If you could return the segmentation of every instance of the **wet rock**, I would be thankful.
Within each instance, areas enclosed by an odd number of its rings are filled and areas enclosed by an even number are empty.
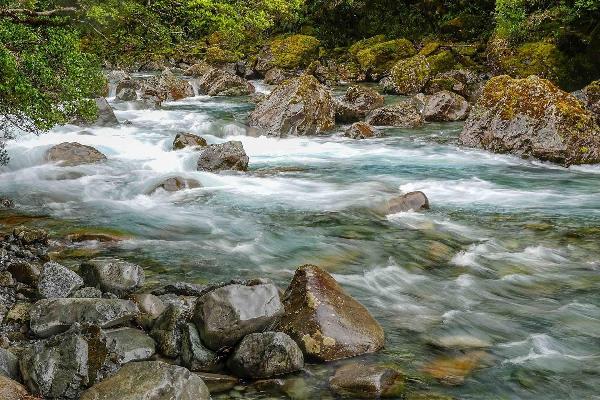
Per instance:
[[[76,142],[66,142],[54,146],[49,149],[46,155],[46,159],[51,162],[57,162],[62,166],[75,166],[85,164],[91,164],[104,161],[108,158],[93,147],[80,144]]]
[[[269,95],[267,99],[259,103],[249,118],[249,125],[263,130],[269,135],[279,136],[296,135],[302,136],[307,135],[316,135],[333,129],[335,125],[335,107],[332,95],[328,89],[322,85],[312,75],[304,75],[300,77],[290,79],[277,86]]]
[[[36,302],[30,312],[30,326],[33,333],[40,337],[48,337],[66,331],[75,323],[98,325],[102,328],[109,328],[123,324],[133,319],[138,313],[137,307],[132,301],[111,299],[67,298],[69,299],[46,299]]]
[[[5,400],[36,400],[36,398],[30,396],[28,392],[24,386],[14,380],[11,379],[0,374],[0,399]]]
[[[125,71],[121,70],[113,70],[107,73],[106,75],[107,81],[112,84],[118,85],[120,83],[125,80],[130,79],[131,79],[130,75]]]
[[[189,68],[186,72],[186,74],[196,78],[195,82],[198,88],[198,93],[211,96],[240,96],[249,95],[255,92],[254,86],[246,80],[230,72],[211,66],[206,63],[200,63]]]
[[[226,392],[234,388],[238,383],[239,379],[235,377],[227,375],[218,374],[203,372],[197,372],[196,375],[200,377],[204,382],[207,386],[211,394],[217,393]]]
[[[304,367],[304,360],[302,352],[296,343],[287,335],[281,332],[266,332],[246,335],[236,347],[234,352],[227,362],[228,367],[238,376],[249,378],[267,378],[298,371]]]
[[[121,297],[125,296],[139,289],[143,286],[145,279],[145,275],[143,269],[138,265],[114,258],[96,258],[82,263],[80,267],[80,273],[87,285],[99,288],[104,292],[109,292]]]
[[[206,147],[207,143],[205,139],[199,136],[189,133],[178,133],[175,138],[173,144],[173,149],[178,150],[183,149],[187,147],[199,148],[200,147]]]
[[[150,329],[154,323],[155,320],[165,311],[166,307],[160,298],[152,294],[135,294],[131,296],[131,300],[136,303],[140,311],[140,312],[136,320],[140,325],[146,329]]]
[[[460,95],[461,96],[470,101],[475,101],[480,93],[484,83],[484,79],[480,76],[473,72],[468,70],[452,70],[438,74],[431,78],[424,88],[423,92],[428,95],[431,95],[441,91],[450,91]]]
[[[352,363],[343,366],[337,369],[334,375],[330,380],[330,388],[337,394],[343,397],[356,398],[401,398],[405,390],[406,379],[404,374],[399,369],[381,365],[373,365],[357,363]]]
[[[185,368],[167,364],[162,362],[154,362],[146,361],[144,362],[130,363],[121,368],[115,375],[92,387],[82,394],[81,400],[137,400],[141,399],[164,400],[210,400],[209,390],[202,379]]]
[[[139,103],[143,107],[151,109],[159,109],[162,104],[164,100],[161,93],[157,89],[143,85],[140,90]]]
[[[366,139],[371,138],[376,136],[376,130],[372,126],[365,122],[356,122],[349,127],[345,132],[345,136],[354,139]]]
[[[491,343],[488,341],[474,336],[466,335],[446,335],[439,337],[430,339],[429,343],[434,346],[447,349],[469,350],[470,349],[481,349],[490,347]]]
[[[510,153],[525,157],[533,157],[565,166],[600,162],[600,129],[592,113],[585,108],[575,97],[559,89],[549,81],[533,76],[523,79],[514,79],[508,76],[497,76],[489,81],[467,120],[458,141],[465,146],[481,148],[498,153]]]
[[[343,122],[353,122],[361,120],[365,118],[369,112],[384,106],[384,97],[373,89],[361,86],[351,86],[347,91],[345,95],[340,101],[336,102],[336,121]]]
[[[455,93],[448,91],[441,91],[431,95],[418,94],[413,99],[424,117],[425,121],[432,122],[442,122],[461,121],[467,118],[470,107],[466,99]]]
[[[92,124],[80,123],[77,125],[88,126],[113,127],[118,126],[119,122],[114,113],[113,109],[104,97],[100,97],[95,99],[96,104],[98,109],[98,117]]]
[[[373,111],[366,117],[366,122],[374,126],[391,126],[407,128],[413,128],[422,125],[424,121],[422,115],[411,101],[403,101],[397,104],[380,108]]]
[[[47,244],[48,238],[48,233],[46,230],[39,228],[26,227],[21,225],[13,229],[13,236],[23,244],[27,245],[39,243],[40,244]]]
[[[175,358],[180,355],[182,340],[182,330],[189,316],[184,307],[174,304],[170,304],[160,316],[155,320],[150,334],[157,344],[160,353],[167,357]]]
[[[216,354],[212,351],[206,348],[202,343],[198,332],[194,324],[188,323],[182,326],[181,358],[184,366],[192,371],[202,371],[207,372],[220,370],[222,366]]]
[[[588,85],[581,91],[582,95],[582,99],[587,109],[596,115],[596,118],[599,124],[600,122],[600,79],[592,82]]]
[[[10,199],[6,197],[0,197],[0,207],[9,208],[13,208],[14,206],[14,202]]]
[[[76,290],[71,296],[71,297],[76,298],[102,298],[102,292],[101,290],[94,287],[83,287],[83,288]]]
[[[216,172],[226,170],[247,171],[249,159],[245,151],[241,142],[237,141],[231,141],[220,144],[213,144],[205,147],[200,156],[197,163],[197,169],[200,171]]]
[[[31,286],[35,286],[39,280],[40,272],[39,265],[36,263],[24,261],[19,260],[10,264],[7,269],[8,272],[10,272],[14,280]]]
[[[460,385],[464,383],[465,379],[481,362],[486,357],[486,353],[479,351],[474,351],[455,357],[439,357],[426,364],[422,371],[443,383],[449,385]]]
[[[206,285],[203,285],[186,282],[177,282],[175,283],[167,284],[164,286],[154,290],[152,294],[159,295],[170,294],[174,294],[180,296],[194,296],[198,297],[204,294],[208,291],[210,287]]]
[[[416,211],[426,210],[430,208],[429,201],[426,195],[423,192],[418,191],[412,192],[399,196],[390,199],[385,206],[385,214],[393,214],[401,212]]]
[[[17,357],[13,353],[8,350],[0,348],[0,375],[7,377],[14,380],[19,381],[20,379],[19,362]]]
[[[63,266],[54,262],[48,262],[43,266],[38,283],[38,292],[41,298],[49,299],[54,298],[62,298],[69,297],[72,293],[83,285],[83,279],[74,272]]]
[[[294,277],[283,298],[285,312],[276,325],[276,329],[284,332],[296,341],[306,356],[312,359],[322,361],[331,361],[374,352],[382,348],[384,344],[384,333],[381,327],[370,314],[367,309],[350,296],[346,294],[333,277],[319,267],[308,265],[304,265],[297,270]]]
[[[119,355],[119,363],[124,364],[133,361],[147,360],[155,354],[156,350],[156,346],[154,340],[142,331],[137,329],[129,328],[128,327],[105,331],[107,346]]]
[[[161,189],[168,192],[174,192],[187,189],[193,188],[197,188],[201,187],[201,184],[195,180],[177,177],[173,177],[167,179],[155,187],[149,192],[150,194],[154,193],[158,190]]]
[[[137,93],[135,89],[127,87],[124,87],[117,91],[116,97],[118,100],[125,101],[133,101],[137,100]]]
[[[280,299],[278,289],[271,283],[250,286],[234,284],[215,289],[199,298],[194,311],[194,320],[204,344],[214,351],[226,346],[233,346],[241,339],[248,334],[262,331],[284,312]]]
[[[194,96],[193,88],[190,83],[174,75],[169,69],[164,69],[160,76],[152,77],[142,84],[143,88],[152,90],[161,101],[175,101]]]
[[[278,85],[286,80],[296,76],[295,72],[290,71],[286,71],[279,68],[271,68],[265,75],[264,80],[265,84],[272,85]]]

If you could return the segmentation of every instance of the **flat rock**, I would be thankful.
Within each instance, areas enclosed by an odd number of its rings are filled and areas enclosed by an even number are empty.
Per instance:
[[[53,162],[57,162],[62,166],[75,166],[85,164],[91,164],[104,161],[108,158],[96,149],[92,147],[75,142],[65,142],[54,146],[49,149],[46,155],[46,160]]]
[[[143,286],[145,279],[145,275],[143,269],[138,265],[114,258],[96,258],[82,263],[80,267],[80,272],[87,285],[99,288],[104,292],[109,292],[121,297],[125,296],[139,289]]]
[[[156,346],[154,340],[141,330],[125,327],[112,330],[105,331],[105,333],[109,347],[115,351],[120,357],[120,362],[123,364],[133,361],[147,360],[155,354],[156,350]]]
[[[240,141],[230,141],[220,144],[213,144],[204,148],[197,162],[197,170],[202,171],[215,172],[227,170],[240,171],[247,171],[248,167],[249,159]]]
[[[47,262],[42,268],[38,283],[38,292],[41,298],[49,299],[54,298],[65,298],[70,296],[70,295],[84,284],[83,279],[73,271],[55,262]]]
[[[154,193],[158,190],[163,190],[167,192],[174,192],[187,189],[198,188],[202,186],[198,181],[192,179],[188,179],[179,177],[172,177],[165,180],[156,186],[149,192],[150,194]]]
[[[343,397],[352,398],[365,398],[369,399],[388,398],[400,398],[404,394],[406,381],[405,376],[400,370],[386,366],[356,363],[352,363],[343,366],[337,369],[334,375],[330,380],[330,388],[337,394]]]

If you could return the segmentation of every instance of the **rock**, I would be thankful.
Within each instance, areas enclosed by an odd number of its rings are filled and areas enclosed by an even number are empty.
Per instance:
[[[10,199],[6,197],[0,197],[0,207],[7,208],[14,208],[14,202]]]
[[[145,275],[143,269],[138,265],[114,258],[96,258],[82,263],[80,267],[80,273],[87,285],[99,288],[104,292],[109,292],[121,297],[125,296],[139,289],[143,286],[145,279]]]
[[[395,40],[381,42],[365,48],[359,51],[356,56],[361,68],[369,74],[373,80],[378,80],[383,75],[389,72],[394,65],[398,61],[415,55],[416,51],[411,42],[405,39],[397,39]]]
[[[98,109],[98,117],[93,123],[89,124],[83,123],[79,123],[79,125],[88,126],[113,127],[118,126],[119,122],[114,113],[112,108],[104,97],[100,97],[95,99],[96,105]]]
[[[429,122],[442,122],[461,121],[467,118],[470,107],[466,99],[455,93],[444,90],[431,95],[418,94],[413,98],[425,120]]]
[[[136,90],[132,88],[125,87],[117,91],[116,97],[118,100],[125,101],[133,101],[137,100],[137,94]]]
[[[414,104],[410,101],[403,101],[394,105],[393,105],[380,108],[373,111],[367,116],[366,121],[369,124],[375,126],[391,126],[407,128],[412,128],[417,127],[423,124],[423,118]]]
[[[180,296],[193,296],[198,297],[208,292],[210,287],[211,286],[197,284],[186,282],[177,282],[175,283],[167,284],[164,286],[154,290],[152,294],[159,295],[170,294],[174,294]]]
[[[158,109],[161,105],[164,100],[161,96],[163,95],[159,91],[154,88],[144,85],[143,84],[140,90],[139,103],[144,107],[152,109]]]
[[[63,266],[54,262],[48,262],[43,266],[38,283],[38,292],[41,298],[49,299],[54,298],[64,298],[68,297],[76,290],[83,286],[83,279],[74,272]]]
[[[333,98],[329,90],[310,75],[304,75],[300,77],[290,79],[277,86],[269,95],[267,99],[259,103],[249,118],[249,125],[263,130],[269,135],[281,136],[294,135],[316,135],[333,129],[335,125],[335,108]]]
[[[119,363],[124,364],[133,361],[147,360],[155,354],[156,350],[156,346],[154,340],[142,331],[137,329],[124,327],[119,329],[109,330],[105,332],[107,344],[113,351],[119,355]]]
[[[197,372],[196,375],[200,377],[204,382],[207,386],[211,394],[226,392],[234,388],[239,382],[238,378],[232,376],[203,372]]]
[[[523,79],[514,79],[508,76],[497,76],[489,81],[467,120],[459,138],[460,143],[467,146],[481,148],[498,153],[510,153],[525,157],[533,157],[567,166],[600,162],[600,129],[592,113],[584,108],[583,104],[573,96],[559,89],[549,81],[533,76]]]
[[[312,36],[304,35],[288,35],[290,36],[276,38],[259,52],[258,59],[255,68],[256,71],[263,75],[272,68],[276,67],[287,70],[292,70],[306,67],[318,57],[320,44],[319,40]]]
[[[28,302],[17,302],[8,312],[5,317],[5,322],[10,323],[23,324],[27,324],[30,320],[30,313],[32,306],[32,304]]]
[[[424,89],[424,93],[430,95],[446,90],[458,94],[472,102],[476,101],[477,98],[480,93],[484,83],[483,78],[471,71],[462,69],[460,70],[453,70],[437,74],[429,80]]]
[[[374,137],[376,135],[376,131],[372,126],[365,122],[356,122],[350,127],[345,131],[345,136],[354,139],[365,139]]]
[[[66,142],[54,146],[49,149],[46,155],[46,160],[53,162],[57,162],[62,166],[75,166],[85,164],[91,164],[104,161],[108,158],[93,147],[74,142]]]
[[[278,85],[287,80],[297,75],[291,71],[286,71],[282,69],[278,68],[271,68],[265,75],[264,79],[264,83],[270,85]]]
[[[443,383],[449,385],[459,385],[463,384],[465,379],[481,362],[486,357],[486,353],[482,351],[471,351],[457,357],[439,357],[426,364],[422,371]]]
[[[356,57],[361,51],[374,46],[378,44],[386,41],[385,35],[379,35],[360,40],[351,45],[348,49],[348,52],[352,55]]]
[[[304,265],[297,270],[293,279],[284,296],[283,301],[285,308],[285,314],[279,318],[276,329],[284,332],[297,342],[302,349],[305,356],[318,361],[329,361],[351,357],[362,354],[375,352],[384,346],[384,331],[370,314],[367,309],[350,296],[346,294],[333,277],[319,267],[308,265]]]
[[[94,287],[83,287],[83,288],[76,290],[71,296],[71,297],[76,298],[102,298],[102,292],[101,290]]]
[[[22,244],[27,245],[38,243],[41,244],[47,244],[48,238],[48,233],[45,229],[28,227],[21,225],[13,229],[13,236],[21,242]]]
[[[587,109],[596,115],[596,118],[599,124],[600,122],[600,80],[596,80],[588,85],[581,91],[582,95],[582,99]]]
[[[226,170],[243,171],[247,171],[248,167],[249,159],[240,141],[230,141],[220,144],[213,144],[204,148],[197,162],[197,169],[200,171],[214,172]]]
[[[183,365],[191,371],[201,371],[208,372],[220,370],[222,366],[216,354],[212,351],[206,348],[202,343],[198,332],[195,326],[188,322],[187,324],[183,325],[182,332],[181,355]]]
[[[0,348],[0,376],[4,376],[9,378],[13,380],[19,381],[20,379],[19,362],[17,357],[13,353],[8,350]]]
[[[303,368],[304,364],[304,358],[301,350],[295,342],[287,335],[281,332],[265,332],[263,333],[256,333],[245,336],[235,349],[227,364],[230,369],[238,376],[248,378],[266,378],[295,372]]]
[[[334,375],[330,380],[330,388],[337,394],[344,397],[355,398],[370,398],[374,399],[383,398],[399,398],[404,396],[406,381],[405,376],[399,369],[381,365],[373,365],[356,363],[352,363],[343,366],[337,369]]]
[[[133,319],[138,313],[137,306],[131,301],[112,299],[67,298],[69,299],[46,299],[36,302],[30,312],[30,328],[37,337],[48,337],[66,331],[75,323],[98,325],[102,328],[108,328],[123,324]]]
[[[429,201],[426,195],[423,192],[418,191],[412,192],[399,196],[390,199],[385,206],[385,214],[393,214],[401,212],[416,211],[426,210],[430,208]]]
[[[107,80],[109,83],[117,85],[123,81],[129,79],[131,79],[130,75],[126,72],[122,70],[111,70],[106,76]]]
[[[0,374],[0,399],[5,400],[36,400],[36,398],[30,396],[28,392],[24,386],[13,380]]]
[[[229,50],[216,46],[210,46],[206,51],[205,60],[209,65],[219,66],[223,67],[231,65],[233,66],[232,73],[235,71],[235,63],[239,61],[239,57],[233,52]]]
[[[199,136],[189,133],[178,133],[175,138],[173,144],[173,149],[178,150],[183,149],[187,147],[199,148],[200,147],[205,147],[208,145],[205,139]]]
[[[160,353],[167,357],[174,358],[178,357],[181,351],[182,337],[182,330],[189,316],[184,307],[174,304],[170,304],[160,316],[155,320],[150,334],[157,344]]]
[[[425,88],[431,77],[439,73],[445,72],[453,69],[457,65],[451,51],[445,50],[437,54],[428,56],[419,54],[409,58],[398,61],[391,70],[386,92],[395,94],[406,95],[411,95],[421,92]]]
[[[143,87],[154,91],[157,97],[162,101],[176,101],[185,98],[194,96],[193,88],[190,83],[175,76],[169,69],[164,69],[160,76],[150,78],[150,79],[143,83]]]
[[[198,298],[194,313],[194,321],[204,344],[212,350],[217,350],[225,346],[233,346],[241,339],[248,334],[262,331],[267,327],[278,317],[282,314],[284,310],[279,297],[278,289],[272,284],[260,284],[249,286],[234,284],[218,288]]]
[[[23,261],[16,261],[9,264],[7,269],[11,274],[14,280],[31,286],[35,286],[39,280],[40,272],[39,265],[35,263],[31,262]]]
[[[140,325],[146,329],[150,329],[153,325],[155,320],[165,311],[166,307],[160,298],[152,294],[135,294],[131,296],[131,300],[138,306],[140,312],[136,320]]]
[[[194,188],[198,188],[202,185],[196,180],[177,177],[172,177],[167,179],[149,191],[149,194],[154,194],[157,190],[161,189],[168,192],[174,192],[187,189]]]
[[[119,370],[116,374],[102,382],[95,385],[82,394],[80,400],[138,400],[142,399],[161,400],[210,400],[209,390],[201,378],[182,367],[171,365],[161,362],[146,361],[127,364]]]
[[[255,92],[254,86],[246,80],[232,73],[211,66],[205,63],[201,63],[190,67],[186,72],[186,74],[196,78],[195,82],[198,88],[198,93],[211,96],[240,96],[249,95]]]
[[[343,122],[354,122],[364,119],[370,111],[384,106],[384,97],[375,90],[361,86],[351,86],[347,91],[345,95],[341,101],[336,102],[336,121]]]

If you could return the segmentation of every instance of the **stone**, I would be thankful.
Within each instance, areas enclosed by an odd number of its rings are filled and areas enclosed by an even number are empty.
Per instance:
[[[118,100],[125,101],[133,101],[137,100],[137,93],[135,89],[127,87],[124,87],[117,91],[116,97]]]
[[[388,73],[395,64],[398,61],[415,55],[416,51],[412,43],[405,39],[395,39],[374,44],[359,51],[356,55],[356,57],[362,69],[368,73],[372,79],[376,80],[384,74]]]
[[[217,350],[226,346],[233,346],[241,339],[248,334],[262,331],[270,325],[275,319],[283,314],[284,309],[279,297],[279,291],[272,283],[262,283],[250,286],[234,284],[218,288],[198,298],[194,312],[193,318],[203,343],[212,350]]]
[[[384,207],[385,214],[393,214],[402,212],[415,211],[428,210],[430,207],[429,201],[426,195],[423,192],[417,191],[416,192],[412,192],[389,199]]]
[[[32,396],[30,396],[26,388],[22,385],[14,380],[11,379],[0,374],[0,399],[5,400],[37,400]]]
[[[21,225],[13,229],[13,236],[21,242],[21,243],[26,245],[38,243],[41,244],[47,244],[48,238],[48,233],[45,229],[29,227]]]
[[[193,296],[198,297],[206,293],[210,287],[206,285],[196,284],[188,282],[177,282],[173,283],[167,284],[157,289],[153,290],[153,294],[158,295],[170,294],[174,294],[180,296]]]
[[[319,54],[320,41],[313,36],[296,34],[298,35],[290,35],[276,38],[273,40],[259,52],[255,70],[263,75],[272,68],[277,67],[286,70],[291,70],[308,67],[311,62],[318,58]]]
[[[154,340],[141,330],[126,327],[105,331],[107,344],[114,352],[118,354],[120,363],[123,364],[134,361],[146,360],[152,357],[156,351],[156,346]]]
[[[55,262],[47,262],[42,268],[37,287],[40,297],[45,299],[69,297],[73,292],[83,286],[83,279],[73,271]]]
[[[14,280],[31,286],[35,286],[39,280],[40,272],[39,265],[35,263],[26,261],[16,261],[9,264],[7,269],[11,274]]]
[[[222,366],[218,358],[216,353],[206,348],[202,343],[196,327],[190,323],[186,323],[182,328],[181,358],[183,365],[191,371],[215,372],[220,370]]]
[[[155,320],[150,334],[157,344],[160,353],[167,357],[174,358],[180,356],[182,341],[182,330],[184,325],[189,317],[188,313],[184,307],[174,304],[170,304],[160,316]]]
[[[188,179],[179,177],[172,177],[165,180],[151,190],[148,194],[152,194],[159,190],[163,190],[167,192],[174,192],[187,189],[199,188],[202,185],[197,181],[192,179]]]
[[[96,105],[98,109],[98,114],[97,118],[94,122],[90,124],[84,123],[79,123],[79,125],[84,126],[116,127],[120,124],[112,108],[108,102],[104,97],[100,97],[95,99]]]
[[[413,98],[419,110],[422,114],[425,121],[432,122],[447,122],[462,121],[467,118],[470,108],[468,101],[458,94],[444,90],[431,95],[418,94]]]
[[[298,371],[304,367],[304,360],[302,351],[296,343],[287,335],[281,332],[265,332],[246,335],[236,347],[232,355],[228,360],[227,364],[230,370],[240,377],[257,379],[258,378],[268,378]]]
[[[345,132],[345,136],[354,139],[366,139],[371,138],[376,136],[376,130],[372,126],[365,122],[356,122],[349,127]]]
[[[600,129],[593,114],[578,100],[572,95],[561,90],[549,81],[533,76],[523,79],[514,79],[508,76],[498,76],[489,80],[470,114],[459,137],[459,141],[462,145],[484,149],[497,153],[509,153],[524,157],[532,157],[566,166],[582,164],[600,163]]]
[[[466,378],[474,369],[478,367],[482,360],[486,357],[486,353],[482,351],[471,351],[456,357],[451,357],[445,356],[439,357],[425,364],[423,368],[423,372],[440,381],[441,383],[454,386],[463,384]]]
[[[32,304],[28,302],[17,302],[8,312],[5,317],[5,322],[11,323],[22,324],[27,324],[30,320],[30,313],[32,306]]]
[[[422,125],[424,121],[422,115],[411,101],[401,101],[401,102],[393,105],[380,108],[373,111],[367,116],[366,121],[369,124],[375,126],[390,126],[406,128],[414,128]]]
[[[203,372],[197,372],[196,375],[200,377],[204,382],[207,386],[211,394],[225,392],[229,391],[235,387],[239,383],[239,378],[227,375]]]
[[[10,198],[4,197],[0,197],[0,207],[7,208],[14,208],[14,200],[13,202]]]
[[[202,171],[214,172],[223,171],[247,171],[248,167],[249,159],[240,141],[231,141],[220,144],[213,144],[204,148],[197,162],[197,170]]]
[[[245,79],[238,76],[233,73],[214,67],[206,63],[202,63],[191,66],[185,73],[195,78],[194,82],[196,85],[200,94],[212,96],[240,96],[249,95],[255,92],[254,86]]]
[[[391,86],[385,91],[396,94],[407,95],[415,94],[422,91],[429,80],[431,73],[431,67],[424,55],[417,55],[407,59],[401,60],[392,68],[389,82]]]
[[[444,90],[450,91],[460,95],[471,102],[475,102],[485,82],[483,77],[469,70],[459,69],[461,70],[452,70],[437,74],[429,80],[424,89],[424,94],[431,95]]]
[[[83,393],[80,400],[138,400],[142,399],[161,400],[210,400],[209,390],[200,377],[181,367],[168,364],[161,362],[145,361],[127,364],[120,369],[116,374],[92,387]]]
[[[91,164],[106,161],[107,157],[95,148],[75,142],[66,142],[54,146],[49,149],[46,155],[46,159],[51,162],[55,162],[62,166],[75,166],[87,164]]]
[[[136,318],[136,322],[146,329],[151,329],[154,322],[164,311],[167,308],[160,298],[152,294],[148,294],[135,294],[131,296],[131,300],[138,306],[140,313]]]
[[[0,348],[0,375],[7,377],[13,380],[19,381],[20,379],[19,362],[17,357],[13,353],[8,350]]]
[[[137,306],[131,301],[115,299],[73,298],[66,299],[43,299],[35,303],[30,312],[30,329],[37,337],[48,337],[66,331],[75,323],[97,325],[104,329],[120,325],[132,320],[138,313]]]
[[[178,150],[183,149],[187,147],[197,148],[201,147],[205,147],[208,145],[206,140],[199,136],[189,133],[178,133],[175,138],[173,144],[173,149]]]
[[[121,297],[125,296],[141,288],[145,281],[145,275],[143,269],[138,265],[114,258],[95,258],[82,263],[80,267],[80,273],[87,285],[99,288],[104,292],[109,292]]]
[[[355,86],[350,87],[342,99],[336,102],[336,121],[341,122],[353,122],[361,120],[365,118],[369,112],[384,106],[384,97],[373,89],[362,86]]]
[[[264,79],[264,83],[270,85],[278,85],[282,83],[286,80],[296,76],[295,72],[285,70],[278,68],[271,68],[265,75]]]
[[[310,359],[320,361],[331,361],[376,352],[384,346],[384,331],[367,309],[346,293],[339,285],[334,278],[321,268],[311,265],[306,265],[297,269],[293,279],[283,298],[285,309],[285,314],[279,318],[274,330],[282,331],[296,341],[303,351],[304,355]]]
[[[383,398],[402,398],[405,391],[406,381],[405,375],[399,369],[387,366],[379,365],[356,363],[351,363],[338,368],[329,383],[332,391],[340,396],[348,398],[370,398],[374,399]]]
[[[189,82],[176,76],[168,69],[164,69],[160,76],[156,76],[149,79],[142,84],[143,90],[148,89],[153,91],[160,101],[175,101],[194,96],[193,88]]]
[[[328,88],[319,83],[313,75],[304,75],[289,79],[277,86],[269,95],[266,100],[259,103],[249,117],[249,125],[261,129],[268,135],[284,137],[290,135],[304,136],[309,135],[317,135],[332,130],[335,125],[335,107],[333,98]]]
[[[76,290],[71,296],[71,297],[76,298],[102,298],[102,294],[103,295],[101,290],[94,287],[83,287],[83,288]]]

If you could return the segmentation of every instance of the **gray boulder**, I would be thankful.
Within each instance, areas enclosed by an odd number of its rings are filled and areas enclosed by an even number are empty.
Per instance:
[[[207,143],[205,139],[197,135],[189,133],[178,133],[175,138],[173,144],[173,149],[178,150],[183,149],[187,147],[199,148],[200,147],[206,147]]]
[[[96,258],[82,263],[80,267],[80,272],[87,285],[99,288],[104,292],[109,292],[121,297],[125,296],[139,289],[143,286],[145,279],[145,275],[143,269],[138,265],[114,258]]]
[[[278,317],[283,314],[284,309],[279,297],[278,288],[269,283],[250,286],[234,284],[216,289],[198,298],[194,312],[194,321],[204,344],[214,351],[226,346],[233,346],[241,339],[248,334],[262,331]]]
[[[152,92],[160,101],[176,101],[185,98],[194,96],[193,88],[189,82],[174,75],[169,69],[164,69],[160,76],[155,76],[145,81],[142,85],[142,93],[148,93]]]
[[[70,296],[73,292],[82,287],[84,283],[82,278],[74,272],[67,268],[55,262],[48,262],[43,266],[38,283],[38,293],[41,298],[49,299],[54,298],[65,298]]]
[[[147,360],[155,354],[156,350],[156,346],[154,340],[141,330],[125,327],[112,330],[108,330],[105,332],[107,344],[115,353],[119,355],[119,362],[123,364],[133,361]]]
[[[372,126],[365,122],[356,122],[349,127],[345,132],[345,136],[354,139],[366,139],[370,138],[375,137],[377,132]]]
[[[102,298],[103,294],[101,290],[94,287],[84,287],[82,288],[77,290],[69,297],[78,298]]]
[[[216,354],[212,351],[206,348],[202,343],[198,332],[194,324],[188,323],[187,322],[182,328],[182,335],[181,356],[183,365],[190,370],[196,372],[200,371],[207,372],[219,371],[222,366]]]
[[[267,378],[298,371],[304,367],[304,360],[302,351],[295,342],[287,335],[281,332],[266,332],[264,333],[256,333],[247,335],[237,346],[233,354],[229,359],[227,365],[237,376],[248,378]]]
[[[185,368],[160,362],[145,361],[145,362],[130,363],[121,368],[115,375],[92,387],[82,394],[81,400],[138,400],[142,399],[155,400],[210,400],[210,394],[202,379]]]
[[[132,301],[112,299],[69,298],[67,299],[44,299],[35,303],[30,312],[30,328],[37,337],[48,337],[66,331],[75,323],[98,325],[102,328],[114,327],[132,320],[138,313],[137,307]]]
[[[440,91],[432,95],[419,94],[412,98],[426,121],[431,122],[444,122],[461,121],[467,118],[470,107],[468,101],[463,97],[455,93],[448,91]]]
[[[119,125],[119,122],[114,113],[113,109],[104,97],[100,97],[95,99],[96,105],[98,109],[98,116],[96,120],[91,124],[80,124],[85,126],[89,126],[114,127]]]
[[[345,123],[359,121],[365,118],[367,114],[371,111],[384,106],[384,97],[375,90],[367,87],[355,85],[350,87],[342,99],[336,102],[336,121]]]
[[[133,101],[137,100],[137,93],[135,89],[125,87],[119,90],[116,95],[116,98],[122,101]]]
[[[182,306],[174,304],[170,304],[160,316],[155,320],[150,334],[157,344],[160,353],[167,357],[175,358],[180,355],[182,339],[182,330],[189,317],[187,310]]]
[[[220,69],[203,62],[190,67],[186,72],[186,74],[196,78],[195,82],[198,88],[198,93],[211,96],[238,96],[249,95],[255,92],[254,86],[249,82],[231,72]]]
[[[13,353],[8,350],[0,348],[0,374],[14,380],[19,381],[20,379],[19,362],[17,357]]]
[[[393,198],[387,201],[385,208],[385,214],[392,214],[401,212],[416,211],[426,210],[430,208],[429,201],[427,197],[424,193],[420,191],[415,191],[417,192],[412,192],[399,196]]]
[[[383,398],[402,398],[406,388],[406,380],[405,376],[399,369],[387,366],[379,365],[368,365],[357,363],[350,363],[337,369],[330,381],[330,387],[333,392],[343,397],[350,398],[370,398],[374,399]]]
[[[374,126],[390,126],[406,128],[414,128],[422,125],[424,121],[422,115],[411,101],[403,101],[397,104],[380,108],[373,111],[366,117],[366,122]]]
[[[51,162],[57,162],[62,166],[73,166],[85,164],[91,164],[104,161],[108,158],[96,149],[92,147],[75,142],[64,142],[66,143],[61,143],[50,148],[46,154],[46,159]]]
[[[131,300],[137,304],[140,312],[135,321],[144,328],[149,330],[153,325],[155,320],[165,311],[166,307],[162,300],[153,294],[135,294],[131,296]]]
[[[222,144],[213,144],[205,147],[200,156],[197,163],[197,169],[200,171],[216,172],[226,170],[247,171],[249,160],[241,142],[237,141],[230,141]]]

